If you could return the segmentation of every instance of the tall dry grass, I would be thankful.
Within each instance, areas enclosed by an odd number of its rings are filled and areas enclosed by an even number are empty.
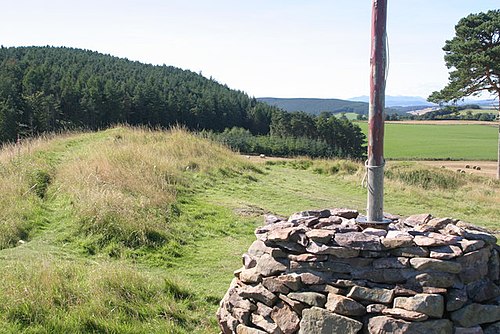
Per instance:
[[[37,195],[37,190],[43,191],[43,186],[39,184],[41,175],[46,171],[50,169],[48,162],[41,157],[41,152],[43,152],[53,145],[51,136],[45,136],[23,141],[19,143],[2,145],[0,152],[0,249],[13,246],[19,241],[27,238],[31,229],[34,227],[32,217],[29,215],[39,203],[40,198]]]
[[[80,219],[79,232],[93,238],[93,247],[99,249],[116,242],[126,247],[135,248],[143,246],[156,247],[165,244],[171,236],[170,219],[174,213],[178,192],[182,189],[188,189],[195,178],[202,178],[221,169],[244,169],[245,163],[232,152],[218,144],[208,141],[179,128],[172,129],[168,131],[154,131],[142,128],[119,127],[105,132],[107,139],[86,147],[70,160],[61,165],[55,176],[55,184],[60,192],[69,194]]]

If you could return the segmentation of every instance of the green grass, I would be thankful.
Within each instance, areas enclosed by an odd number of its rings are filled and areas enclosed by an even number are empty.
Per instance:
[[[387,159],[410,160],[497,160],[498,135],[498,128],[494,126],[480,125],[440,125],[418,124],[385,124],[384,154]],[[365,134],[367,134],[367,122],[359,122],[358,124],[362,129]]]
[[[0,203],[0,267],[0,333],[219,333],[214,314],[236,270],[241,266],[241,255],[255,239],[253,231],[263,220],[263,214],[268,212],[287,216],[294,212],[314,208],[347,207],[363,211],[366,201],[366,189],[360,186],[364,172],[360,163],[343,160],[336,161],[303,159],[255,165],[224,148],[180,130],[160,132],[126,128],[117,128],[101,132],[70,135],[36,141],[21,147],[6,147],[0,154],[0,190],[4,190]],[[387,167],[385,211],[405,215],[428,212],[440,217],[451,216],[494,229],[500,229],[500,182],[421,166],[415,163],[392,163]]]

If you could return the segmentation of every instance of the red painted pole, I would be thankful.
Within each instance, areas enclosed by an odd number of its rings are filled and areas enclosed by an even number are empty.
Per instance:
[[[383,155],[384,126],[385,112],[384,113],[385,104],[386,67],[387,65],[386,32],[387,10],[387,0],[373,0],[372,17],[372,31],[370,69],[370,95],[369,118],[368,145],[367,175],[368,195],[367,218],[367,222],[383,222],[383,191],[384,169],[385,161]]]

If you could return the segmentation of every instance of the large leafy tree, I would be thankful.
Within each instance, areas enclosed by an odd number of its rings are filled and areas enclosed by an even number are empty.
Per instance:
[[[500,10],[492,10],[485,13],[472,14],[460,20],[455,28],[456,35],[453,39],[446,41],[444,48],[446,66],[451,70],[449,74],[449,83],[440,91],[436,91],[429,96],[429,101],[439,103],[458,100],[464,97],[478,95],[485,92],[489,92],[499,100],[499,115],[500,113]],[[499,160],[497,176],[500,180],[500,124],[499,127]]]

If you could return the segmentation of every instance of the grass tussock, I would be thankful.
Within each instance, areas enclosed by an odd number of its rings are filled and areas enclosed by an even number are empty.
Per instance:
[[[0,249],[15,246],[19,240],[26,240],[31,232],[36,226],[36,219],[31,215],[40,204],[41,199],[45,197],[53,170],[48,159],[44,159],[44,151],[52,145],[49,137],[41,137],[14,144],[4,145],[0,151],[0,204]]]
[[[56,176],[57,186],[60,191],[70,194],[79,217],[79,232],[88,237],[85,246],[91,254],[110,246],[109,253],[120,254],[120,248],[158,247],[166,245],[172,237],[172,229],[171,218],[176,215],[176,203],[179,191],[188,191],[195,178],[206,178],[212,173],[223,171],[230,173],[239,173],[245,169],[245,163],[224,147],[198,137],[181,129],[174,129],[164,132],[141,129],[118,128],[108,131],[108,139],[87,148],[59,169]]]
[[[118,333],[158,332],[183,333],[200,324],[191,313],[198,308],[193,296],[188,290],[169,278],[154,276],[142,273],[127,265],[106,263],[87,265],[64,262],[53,263],[49,259],[39,262],[15,262],[3,271],[0,283],[0,325],[4,328],[10,328],[12,332],[82,333],[95,332]]]
[[[390,180],[399,181],[407,185],[419,187],[427,190],[432,189],[450,190],[457,189],[465,185],[468,181],[462,175],[452,171],[435,168],[430,168],[409,163],[397,163],[388,167],[385,172],[385,176]]]

